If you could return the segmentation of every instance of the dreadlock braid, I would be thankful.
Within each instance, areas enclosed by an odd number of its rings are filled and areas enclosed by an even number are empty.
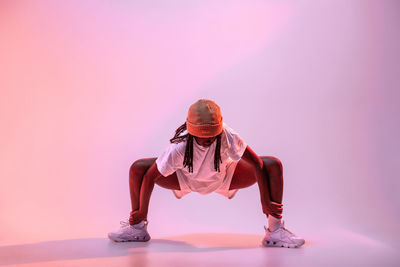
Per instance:
[[[188,166],[188,171],[192,173],[193,173],[193,136],[189,134],[188,134],[185,153],[183,164],[184,167]]]
[[[188,134],[182,136],[178,136],[182,133],[187,129],[186,124],[186,122],[180,126],[176,131],[174,137],[170,139],[170,143],[179,143],[185,140],[188,135]]]
[[[170,139],[170,143],[178,143],[182,142],[186,140],[186,145],[184,158],[183,165],[185,167],[187,166],[189,172],[193,173],[193,142],[194,136],[190,134],[189,133],[184,135],[180,136],[180,134],[187,130],[186,122],[180,126],[175,132],[175,133],[174,137]],[[220,172],[220,168],[219,167],[222,162],[220,154],[221,142],[221,134],[219,134],[216,141],[217,141],[214,158],[214,166],[216,171]]]
[[[219,166],[222,162],[220,154],[221,140],[221,135],[220,133],[217,137],[217,142],[215,150],[214,161],[214,166],[216,171],[220,172],[220,170]]]

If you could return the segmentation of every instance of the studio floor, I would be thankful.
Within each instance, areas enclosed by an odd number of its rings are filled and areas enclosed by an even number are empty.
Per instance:
[[[400,260],[395,239],[384,241],[383,239],[360,234],[341,228],[331,228],[315,233],[306,233],[302,235],[306,240],[306,244],[299,249],[275,248],[260,247],[261,235],[238,234],[232,233],[202,233],[177,236],[154,237],[149,242],[143,243],[128,242],[124,243],[116,243],[104,237],[57,240],[50,240],[34,243],[25,243],[0,246],[0,266],[125,266],[221,266],[272,266],[276,267],[293,266],[400,266]]]

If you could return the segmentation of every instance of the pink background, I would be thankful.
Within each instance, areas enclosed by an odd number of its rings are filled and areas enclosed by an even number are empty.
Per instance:
[[[0,1],[0,120],[1,124],[0,155],[0,244],[5,244],[85,237],[106,237],[106,233],[118,227],[119,221],[128,217],[130,209],[128,182],[128,168],[137,158],[157,156],[165,149],[176,128],[184,122],[188,106],[200,98],[210,98],[220,105],[225,122],[237,132],[257,154],[277,156],[283,163],[285,184],[284,201],[284,218],[289,229],[305,237],[316,230],[337,227],[374,236],[379,239],[399,237],[399,160],[400,70],[399,1],[219,1]],[[240,191],[231,201],[213,193],[204,197],[194,192],[178,201],[170,191],[155,186],[150,204],[149,228],[153,237],[204,232],[236,232],[262,235],[266,217],[261,213],[257,185]]]

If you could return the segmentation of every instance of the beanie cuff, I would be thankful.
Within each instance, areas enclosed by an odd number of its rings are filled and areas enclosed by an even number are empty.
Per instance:
[[[218,135],[222,132],[223,128],[222,119],[221,117],[221,122],[217,124],[202,124],[204,125],[193,124],[186,120],[186,124],[188,133],[194,136],[202,138],[206,138],[213,137]]]

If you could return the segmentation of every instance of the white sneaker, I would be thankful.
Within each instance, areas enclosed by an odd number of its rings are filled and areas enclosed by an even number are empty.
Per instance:
[[[144,220],[139,223],[134,225],[130,225],[128,220],[126,221],[119,221],[122,226],[122,227],[116,231],[108,233],[108,237],[112,240],[116,242],[136,241],[140,242],[144,242],[149,241],[151,237],[147,231],[147,227],[148,221]]]
[[[284,221],[282,221],[281,224],[277,230],[273,231],[270,231],[265,225],[264,227],[266,231],[266,235],[262,241],[262,245],[266,247],[279,247],[296,248],[301,246],[306,242],[303,238],[295,236],[295,235],[284,227]]]

